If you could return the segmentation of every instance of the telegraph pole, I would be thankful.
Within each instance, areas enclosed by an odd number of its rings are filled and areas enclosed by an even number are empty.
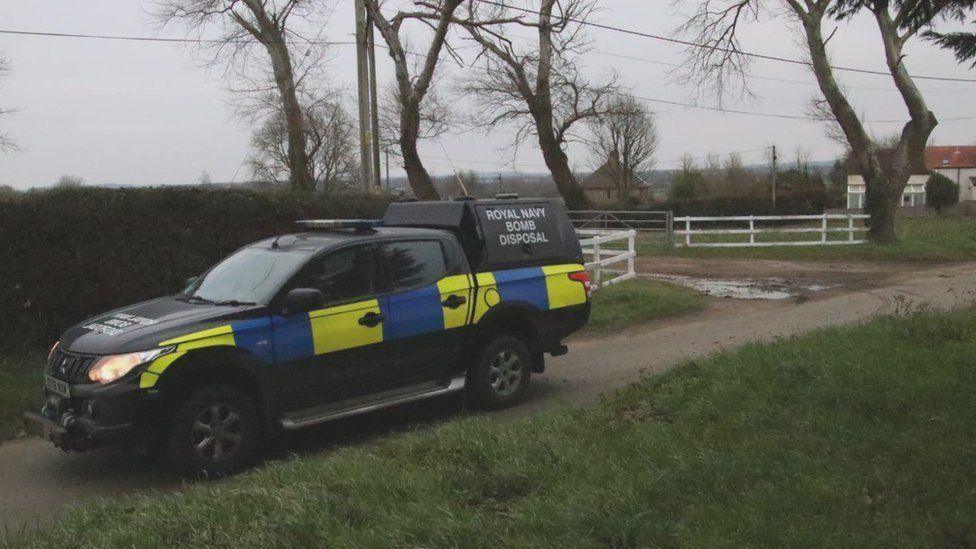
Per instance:
[[[365,190],[370,191],[373,182],[372,169],[372,160],[370,152],[371,130],[369,107],[370,103],[369,86],[369,60],[367,24],[365,5],[364,0],[355,0],[356,45],[357,53],[359,127],[360,131],[361,165],[360,176]]]
[[[778,171],[777,162],[777,149],[775,145],[771,146],[772,152],[772,171],[771,175],[772,201],[772,213],[776,213],[777,191],[777,175]]]
[[[374,189],[379,190],[381,186],[380,155],[379,129],[378,110],[378,86],[376,78],[376,68],[375,51],[374,28],[371,19],[367,13],[368,37],[368,46],[370,97],[371,127],[371,139],[372,159],[373,167],[372,171],[374,179],[373,184]]]

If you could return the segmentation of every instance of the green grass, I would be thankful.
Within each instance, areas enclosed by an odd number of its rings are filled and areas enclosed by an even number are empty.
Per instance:
[[[180,494],[150,496],[81,506],[33,539],[7,539],[11,546],[70,547],[191,546],[469,547],[800,546],[973,546],[976,534],[976,310],[881,319],[866,325],[826,330],[764,346],[754,345],[685,365],[663,376],[648,377],[591,408],[553,410],[516,423],[499,423],[484,417],[465,418],[445,426],[389,438],[369,447],[340,450],[330,456],[295,459],[226,482],[190,487]]]
[[[895,227],[900,238],[895,244],[883,246],[873,244],[826,246],[801,246],[758,248],[667,248],[659,237],[642,236],[638,249],[639,255],[708,258],[795,260],[824,261],[896,261],[919,262],[946,262],[976,260],[976,218],[950,217],[898,219]],[[801,234],[788,235],[792,240],[819,239],[820,235]],[[698,242],[721,241],[732,241],[730,237],[708,239],[697,235],[693,240]],[[770,234],[762,235],[759,240],[782,239],[782,235]],[[747,235],[737,235],[735,241],[743,242],[747,240]],[[841,237],[831,236],[832,241]]]
[[[24,352],[16,354],[0,354],[0,441],[16,436],[23,428],[21,413],[28,407],[28,403],[37,404],[41,399],[41,391],[43,356],[39,353]]]
[[[608,332],[618,330],[637,323],[658,319],[678,316],[699,311],[705,308],[705,298],[695,290],[658,281],[632,280],[600,289],[593,294],[591,316],[586,331],[595,332]]]

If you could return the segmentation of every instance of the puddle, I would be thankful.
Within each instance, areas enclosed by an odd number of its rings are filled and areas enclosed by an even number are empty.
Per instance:
[[[733,280],[696,278],[678,275],[650,274],[640,274],[642,278],[664,281],[692,288],[708,295],[723,298],[765,300],[783,300],[797,297],[802,292],[819,292],[831,288],[825,285],[803,285],[796,282],[778,278]]]

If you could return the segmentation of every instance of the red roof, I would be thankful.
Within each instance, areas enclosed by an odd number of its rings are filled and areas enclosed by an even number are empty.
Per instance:
[[[976,146],[934,146],[932,147],[926,147],[924,155],[926,168],[930,170],[936,169],[955,168],[976,168]]]

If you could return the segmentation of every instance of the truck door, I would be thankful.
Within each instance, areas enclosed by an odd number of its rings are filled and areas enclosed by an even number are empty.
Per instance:
[[[296,355],[286,366],[294,402],[286,407],[292,410],[359,397],[390,387],[393,372],[391,343],[383,337],[385,320],[375,293],[376,268],[375,251],[370,245],[359,245],[330,252],[312,261],[288,286],[314,288],[321,290],[326,301],[323,308],[306,314],[277,317],[274,322],[276,355]]]
[[[445,241],[432,240],[409,240],[383,244],[380,249],[389,276],[392,292],[384,298],[383,304],[388,321],[384,326],[386,335],[392,341],[396,360],[397,376],[403,386],[435,381],[448,381],[457,370],[472,303],[472,279],[465,265],[460,264],[460,250],[447,250]]]

